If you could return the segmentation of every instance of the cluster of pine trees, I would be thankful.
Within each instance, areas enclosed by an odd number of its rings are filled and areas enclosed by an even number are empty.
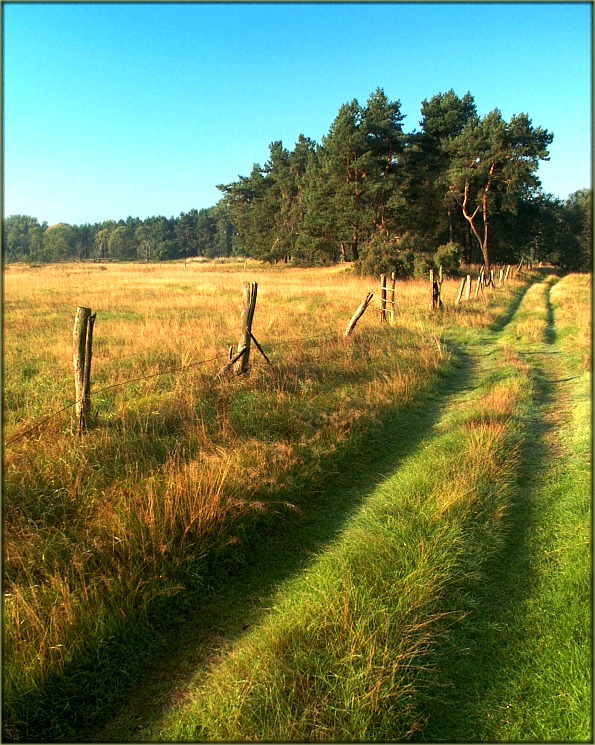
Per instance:
[[[566,269],[590,269],[592,237],[592,191],[584,188],[563,201],[544,193],[537,176],[539,162],[548,158],[553,135],[521,114],[506,121],[497,109],[480,118],[470,92],[459,98],[452,90],[422,101],[419,129],[406,133],[399,100],[391,102],[380,87],[361,106],[356,99],[343,105],[320,144],[300,134],[293,150],[286,149],[281,141],[272,142],[268,161],[231,184],[219,185],[223,198],[210,210],[193,210],[176,218],[147,218],[80,226],[40,226],[34,219],[16,215],[5,219],[3,251],[6,260],[58,260],[72,258],[99,258],[161,260],[198,256],[249,256],[263,260],[308,263],[351,261],[364,273],[393,270],[402,276],[412,274],[437,253],[454,268],[458,262],[516,262],[522,257],[549,261]]]

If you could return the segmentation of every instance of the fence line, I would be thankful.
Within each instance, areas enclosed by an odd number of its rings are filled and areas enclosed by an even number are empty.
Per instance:
[[[94,396],[116,388],[170,374],[181,372],[225,358],[229,358],[228,354],[221,354],[207,359],[118,382],[93,391]],[[40,420],[26,430],[15,435],[5,442],[5,446],[11,445],[40,428],[59,415],[74,407],[80,408],[79,386],[77,382],[77,395],[76,400]],[[381,322],[386,322],[386,305],[392,305],[391,315],[394,320],[395,312],[395,274],[392,272],[391,279],[392,288],[387,288],[386,275],[381,274]],[[434,271],[430,270],[430,283],[432,291],[431,309],[442,306],[441,294],[442,276],[442,266],[440,268],[438,281],[434,277]],[[352,318],[343,336],[347,337],[352,334],[356,324],[372,301],[373,293],[367,293]],[[268,348],[317,340],[334,336],[340,338],[336,331],[329,332],[301,338],[268,343]],[[468,274],[462,281],[455,307],[460,303],[465,283],[467,286],[466,300],[469,300],[471,278]],[[515,269],[518,274],[519,269],[508,264],[504,278],[500,272],[500,282],[506,282],[510,274],[511,279]],[[270,366],[272,364],[254,337],[249,328],[249,336]],[[240,361],[246,351],[245,347],[231,358],[233,363]],[[477,280],[476,297],[480,287],[483,292],[482,272]],[[90,394],[90,381],[87,375],[84,393]],[[86,348],[88,359],[90,364],[90,348]],[[387,298],[387,294],[392,294],[392,301]],[[87,337],[87,347],[90,347],[90,341]],[[79,431],[85,430],[79,424]],[[254,296],[254,305],[256,292],[253,288]],[[254,306],[250,313],[254,314]],[[230,366],[228,362],[224,369]],[[77,365],[75,360],[75,374]]]
[[[169,368],[163,371],[118,382],[93,391],[93,397],[105,392],[134,383],[174,373],[181,372],[226,358],[228,355],[224,353],[213,357],[195,362],[179,367]],[[75,407],[77,402],[73,400],[69,404],[38,421],[28,429],[23,432],[14,435],[3,444],[9,446],[40,428],[59,415]],[[334,336],[338,337],[338,333],[333,331],[319,335],[268,343],[267,348],[305,342]]]

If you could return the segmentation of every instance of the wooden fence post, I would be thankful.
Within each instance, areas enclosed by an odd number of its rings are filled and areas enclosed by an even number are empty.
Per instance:
[[[431,302],[430,307],[432,310],[442,306],[441,293],[441,287],[443,279],[442,272],[442,266],[439,269],[439,279],[436,279],[434,270],[430,269]]]
[[[386,299],[387,295],[386,284],[386,274],[382,273],[380,277],[381,288],[380,307],[380,321],[382,324],[386,323]]]
[[[434,303],[435,296],[435,292],[434,285],[435,285],[434,278],[434,270],[430,268],[430,309],[433,310],[435,306]]]
[[[467,277],[463,277],[461,283],[459,291],[455,302],[455,306],[456,306],[460,303],[465,285],[467,281]]]
[[[481,289],[483,293],[483,278],[480,274],[478,277],[476,282],[475,299],[477,299],[479,294],[479,290]]]
[[[483,292],[485,281],[485,269],[482,265],[477,281],[475,295],[475,300],[478,297],[480,288],[483,294]]]
[[[371,302],[373,298],[373,294],[368,292],[356,310],[350,321],[344,334],[345,337],[351,335],[358,321],[364,313],[368,306]]]
[[[390,291],[392,295],[391,308],[391,325],[394,325],[395,319],[395,312],[396,308],[395,303],[396,297],[396,273],[392,271],[391,276],[391,289]]]
[[[90,382],[93,330],[96,314],[91,315],[91,308],[77,307],[73,333],[73,354],[75,385],[75,410],[78,433],[82,434],[89,426],[91,405],[90,392]]]
[[[467,275],[466,278],[467,285],[465,297],[465,300],[468,301],[470,300],[471,290],[472,279],[471,275]]]
[[[258,286],[256,282],[243,282],[244,300],[244,304],[241,319],[241,331],[238,346],[238,353],[243,352],[236,363],[235,370],[238,375],[247,372],[249,364],[250,350],[252,335],[252,326],[257,296],[257,290]]]

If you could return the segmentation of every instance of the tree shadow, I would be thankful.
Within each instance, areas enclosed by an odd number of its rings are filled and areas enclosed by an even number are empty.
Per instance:
[[[182,615],[172,602],[169,609],[162,610],[158,622],[160,628],[167,627],[159,646],[144,663],[138,676],[143,679],[120,692],[120,704],[107,701],[103,711],[83,728],[76,728],[88,741],[117,742],[133,738],[135,733],[160,720],[171,706],[177,702],[198,671],[205,668],[221,648],[229,648],[265,616],[275,596],[286,582],[307,569],[327,546],[337,540],[349,519],[388,475],[394,472],[431,432],[449,398],[467,387],[476,362],[467,352],[455,353],[453,369],[434,386],[429,386],[405,409],[388,410],[382,427],[343,453],[333,469],[333,474],[318,488],[312,488],[301,504],[299,513],[287,513],[244,537],[240,547],[229,546],[224,556],[212,557],[208,567],[208,597],[186,599],[187,607]],[[108,719],[112,719],[109,726],[101,727]],[[343,471],[341,461],[349,464]]]
[[[470,617],[455,628],[436,651],[438,672],[431,688],[425,692],[428,720],[423,730],[415,739],[420,742],[493,742],[494,732],[489,731],[490,723],[485,721],[485,699],[502,689],[514,676],[520,665],[517,651],[523,644],[522,608],[537,586],[539,576],[532,553],[531,536],[537,520],[535,496],[538,492],[543,466],[552,457],[547,435],[556,427],[555,423],[542,415],[555,401],[555,381],[549,380],[539,371],[535,379],[538,406],[534,406],[531,419],[527,422],[521,445],[518,473],[514,486],[514,494],[506,520],[504,539],[500,548],[480,569],[479,579],[470,581],[464,586],[454,590],[455,597],[449,601],[455,604],[463,597],[471,609]]]

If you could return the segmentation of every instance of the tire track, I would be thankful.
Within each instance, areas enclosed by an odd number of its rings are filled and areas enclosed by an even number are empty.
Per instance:
[[[338,525],[323,515],[326,510],[337,509],[336,498],[337,491],[334,487],[329,495],[334,502],[321,500],[321,509],[310,516],[293,535],[293,540],[282,538],[232,582],[205,608],[202,618],[190,624],[160,660],[156,660],[139,687],[117,718],[95,738],[101,741],[141,740],[168,710],[183,705],[189,695],[189,689],[198,672],[211,666],[266,615],[272,594],[288,577],[307,565],[332,537]],[[498,342],[510,327],[523,303],[525,292],[506,322],[498,330],[482,334],[476,348],[454,349],[458,366],[441,390],[425,396],[403,414],[400,422],[394,422],[390,445],[385,455],[374,464],[373,473],[366,473],[360,482],[345,492],[345,500],[353,506],[361,504],[378,482],[378,474],[393,473],[408,455],[427,446],[436,436],[448,418],[456,415],[477,392],[479,385],[498,363]],[[315,543],[307,543],[306,536],[321,519],[327,519],[329,528],[324,540],[320,535]],[[292,550],[296,556],[288,563],[287,556]],[[297,547],[306,542],[306,551]]]
[[[554,698],[535,670],[535,649],[546,649],[553,660],[560,650],[540,627],[540,616],[551,614],[547,592],[551,592],[555,574],[544,580],[544,557],[556,551],[548,521],[558,507],[553,484],[561,480],[568,467],[565,440],[572,430],[572,397],[567,384],[577,380],[563,351],[559,348],[555,314],[550,294],[560,279],[551,276],[541,283],[532,286],[518,310],[499,334],[498,343],[503,349],[512,348],[525,363],[534,388],[531,410],[523,418],[524,436],[516,482],[516,497],[512,504],[506,542],[486,567],[485,580],[476,592],[477,611],[472,631],[462,626],[449,653],[459,655],[458,661],[440,682],[454,697],[442,697],[442,704],[433,707],[433,715],[421,738],[425,741],[516,741],[520,735],[526,740],[571,739],[572,731],[553,733],[545,725],[542,730],[530,729],[526,721],[540,704],[549,714]],[[530,324],[523,306],[541,292],[543,303],[537,302],[542,328],[541,339],[533,338],[528,345],[518,333],[520,323],[529,335],[536,333],[537,325]]]

